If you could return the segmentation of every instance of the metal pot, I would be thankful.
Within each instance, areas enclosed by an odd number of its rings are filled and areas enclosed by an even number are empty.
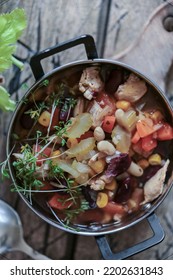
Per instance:
[[[172,166],[172,161],[165,184],[163,194],[156,199],[153,203],[145,205],[142,210],[128,217],[119,223],[113,223],[103,226],[93,225],[89,227],[78,226],[70,228],[64,228],[61,223],[56,220],[48,213],[42,209],[35,202],[32,206],[23,194],[19,193],[22,198],[25,202],[38,216],[51,225],[66,231],[77,234],[89,236],[95,236],[104,258],[109,259],[122,259],[154,245],[160,242],[164,238],[164,234],[159,222],[154,213],[155,209],[158,207],[170,190],[172,185],[172,177],[173,173]],[[35,84],[33,85],[25,95],[17,107],[10,124],[7,139],[7,154],[10,154],[12,147],[12,136],[14,129],[16,123],[23,110],[24,104],[24,99],[29,97],[34,90],[38,88],[41,83],[46,79],[56,75],[60,76],[67,75],[77,69],[81,71],[88,66],[95,65],[103,65],[121,68],[133,73],[145,80],[148,85],[153,89],[162,103],[167,115],[169,121],[173,126],[173,112],[169,103],[163,92],[159,89],[157,85],[148,78],[131,67],[120,62],[106,59],[99,59],[93,38],[89,35],[84,35],[74,39],[45,50],[37,54],[31,58],[30,65],[36,80]],[[123,253],[113,254],[104,235],[117,232],[128,228],[142,221],[143,219],[147,219],[151,228],[152,228],[154,234],[151,238],[124,251]],[[46,74],[44,72],[41,64],[41,60],[65,50],[81,44],[84,44],[88,60],[78,61],[61,66]],[[9,160],[9,165],[11,177],[14,183],[16,183],[15,173],[10,159]]]

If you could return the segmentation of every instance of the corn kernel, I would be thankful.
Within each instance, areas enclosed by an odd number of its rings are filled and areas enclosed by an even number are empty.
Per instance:
[[[149,163],[147,159],[142,159],[137,162],[137,163],[142,169],[146,169],[149,165]]]
[[[130,102],[125,100],[120,100],[116,102],[116,108],[118,109],[122,109],[123,111],[127,111],[131,106]]]
[[[163,116],[161,112],[158,110],[154,111],[156,112],[152,112],[154,113],[150,115],[150,116],[154,122],[155,123],[157,123],[161,121],[162,119],[163,121]]]
[[[61,153],[61,151],[60,150],[56,150],[51,153],[51,157],[55,157],[60,155]]]
[[[106,165],[106,163],[104,159],[99,159],[99,160],[91,162],[90,162],[89,166],[97,173],[99,173],[103,171]]]
[[[152,165],[160,165],[162,160],[160,155],[156,153],[156,154],[151,155],[148,159],[149,164]]]
[[[78,142],[76,138],[68,138],[67,143],[66,144],[68,148],[72,148],[73,147],[77,144],[78,144]]]
[[[106,206],[108,202],[108,195],[107,194],[103,192],[99,192],[97,196],[97,198],[96,203],[99,208],[102,208]]]
[[[115,190],[116,191],[118,187],[117,181],[115,179],[113,180],[111,181],[113,182],[108,183],[105,185],[105,189],[110,190]]]
[[[56,150],[51,153],[52,160],[52,164],[55,165],[57,164],[57,159],[61,153],[60,150]]]
[[[46,111],[42,112],[42,113],[39,118],[38,121],[42,126],[47,127],[49,126],[51,117],[51,113],[47,111]]]

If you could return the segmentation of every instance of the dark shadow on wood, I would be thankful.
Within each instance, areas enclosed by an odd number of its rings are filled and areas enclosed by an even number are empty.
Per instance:
[[[97,37],[96,42],[98,54],[99,54],[99,57],[103,57],[104,53],[106,39],[108,26],[109,18],[110,11],[111,7],[112,0],[102,0],[102,2],[100,8],[99,18],[98,20]]]

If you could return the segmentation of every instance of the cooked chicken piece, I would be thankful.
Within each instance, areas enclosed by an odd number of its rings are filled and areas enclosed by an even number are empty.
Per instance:
[[[162,194],[163,190],[164,182],[166,175],[167,169],[170,162],[170,160],[167,160],[162,168],[158,170],[156,174],[147,181],[144,186],[144,201],[140,204],[142,205],[146,203],[151,202],[155,199],[160,195]]]
[[[93,98],[94,94],[99,92],[104,89],[104,84],[100,77],[99,72],[99,68],[93,67],[89,67],[84,70],[80,80],[79,83],[79,89],[83,94],[84,92],[85,99],[86,97],[89,101],[90,100]]]
[[[119,100],[126,100],[133,103],[134,102],[138,101],[147,91],[147,87],[145,81],[142,80],[132,73],[124,84],[120,85],[115,93],[115,97]]]
[[[105,182],[104,181],[100,179],[95,179],[97,180],[93,180],[90,186],[90,188],[96,191],[103,190],[105,186]]]

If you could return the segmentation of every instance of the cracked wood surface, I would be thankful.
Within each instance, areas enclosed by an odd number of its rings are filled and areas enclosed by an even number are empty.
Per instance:
[[[164,14],[167,8],[172,14],[171,6],[165,6],[166,9],[158,6],[164,2],[160,0],[144,0],[140,1],[140,6],[138,0],[129,1],[127,0],[118,1],[114,0],[96,0],[92,1],[84,0],[50,0],[40,1],[4,0],[2,6],[0,6],[0,11],[10,11],[16,7],[22,7],[27,11],[28,24],[27,28],[18,44],[17,55],[25,64],[25,68],[22,73],[14,67],[7,72],[6,79],[6,84],[14,99],[20,100],[25,91],[22,85],[27,83],[29,87],[35,82],[29,66],[30,57],[35,53],[56,44],[83,34],[88,33],[94,37],[100,57],[115,58],[131,64],[145,72],[154,68],[159,71],[150,73],[153,80],[157,80],[161,70],[163,74],[160,81],[168,93],[168,97],[172,98],[173,94],[171,81],[172,77],[172,32],[166,33],[161,24]],[[102,258],[94,237],[88,237],[70,234],[50,226],[34,214],[24,203],[18,195],[10,192],[10,181],[1,182],[0,192],[0,196],[14,207],[20,215],[23,224],[25,240],[35,249],[53,259],[100,259]],[[164,241],[157,245],[143,252],[133,256],[129,259],[173,259],[173,232],[172,209],[173,191],[171,190],[169,194],[156,211],[166,235]],[[112,250],[116,252],[128,247],[147,238],[152,235],[151,231],[146,220],[142,220],[139,224],[115,234],[109,235],[108,237]],[[67,51],[48,59],[44,63],[44,70],[47,72],[61,64],[76,60],[85,58],[85,52],[80,46],[74,49]],[[1,147],[0,156],[2,161],[5,157],[5,153],[6,135],[10,118],[10,114],[1,114],[1,120],[0,124],[1,136],[0,143]],[[153,52],[153,44],[148,44],[149,38],[152,38],[154,47],[166,41],[164,52],[160,58],[162,66],[158,65],[152,58],[159,55],[160,48]],[[29,257],[19,252],[3,254],[0,259],[28,259]],[[164,33],[164,36],[153,35],[153,30],[157,30],[157,34]],[[146,50],[145,56],[141,56],[141,50]],[[156,8],[161,10],[160,14],[156,13]],[[144,64],[145,60],[148,64],[148,69]],[[165,56],[167,62],[170,57],[169,63],[165,63]],[[132,48],[128,48],[130,44]],[[148,38],[146,43],[145,38]]]

